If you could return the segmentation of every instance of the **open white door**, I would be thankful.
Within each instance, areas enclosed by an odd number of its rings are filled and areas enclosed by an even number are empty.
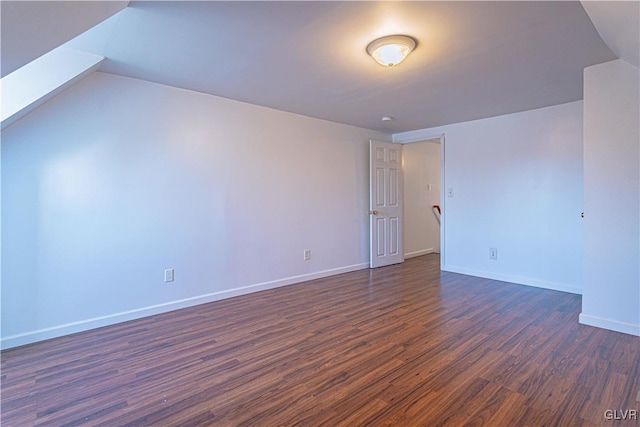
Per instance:
[[[370,145],[370,268],[400,263],[404,261],[402,238],[402,202],[403,198],[402,145],[371,140]]]

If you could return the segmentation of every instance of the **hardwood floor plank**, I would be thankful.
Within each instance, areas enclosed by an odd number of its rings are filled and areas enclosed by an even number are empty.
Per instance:
[[[372,270],[364,270],[228,299],[3,351],[1,355],[1,413],[3,426],[61,425],[144,426],[369,425],[517,426],[524,425],[639,425],[637,420],[606,420],[605,410],[640,410],[640,338],[581,325],[576,321],[581,308],[580,296],[439,271],[437,254],[408,259],[404,264]]]
[[[474,413],[467,417],[467,421],[458,423],[456,418],[452,418],[452,425],[471,426],[481,426],[485,425],[494,426],[515,426],[520,418],[526,407],[525,403],[527,399],[526,397],[490,382],[490,386],[498,387],[497,391],[491,395],[492,389],[486,387],[489,397],[485,399],[479,404]]]

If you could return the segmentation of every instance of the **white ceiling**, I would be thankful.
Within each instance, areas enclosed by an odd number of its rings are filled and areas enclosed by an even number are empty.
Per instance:
[[[579,2],[204,2],[132,1],[126,9],[70,43],[72,47],[105,56],[102,71],[161,83],[271,107],[300,114],[392,133],[487,117],[582,99],[582,73],[584,67],[617,58],[602,40]],[[377,37],[395,33],[409,34],[418,40],[418,47],[406,61],[396,68],[382,68],[366,54],[366,45]],[[382,123],[380,119],[384,115],[396,117],[395,121]]]
[[[12,72],[96,25],[126,7],[130,1],[0,1],[0,15],[2,19],[0,42],[1,60],[1,73],[2,77]]]
[[[580,1],[592,21],[597,30],[605,42],[618,57],[638,67],[640,66],[640,1],[637,0],[633,1]]]

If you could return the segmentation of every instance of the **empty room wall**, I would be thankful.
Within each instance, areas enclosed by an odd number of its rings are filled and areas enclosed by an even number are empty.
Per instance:
[[[444,134],[444,227],[443,270],[558,290],[580,293],[582,280],[582,224],[580,215],[583,208],[582,127],[582,101],[501,116],[394,135],[394,140],[400,142],[430,138]],[[497,248],[498,259],[489,259],[489,248]],[[452,197],[447,197],[450,188]]]
[[[640,336],[640,106],[640,71],[621,59],[585,68],[584,74],[584,166],[585,178],[584,195],[585,207],[584,230],[585,241],[584,258],[584,281],[583,304],[580,322]]]
[[[2,344],[8,347],[203,302],[368,266],[368,139],[385,139],[378,133],[147,82],[97,72],[2,131]],[[163,272],[175,268],[175,282],[164,283]],[[311,260],[303,261],[303,249],[311,249]]]

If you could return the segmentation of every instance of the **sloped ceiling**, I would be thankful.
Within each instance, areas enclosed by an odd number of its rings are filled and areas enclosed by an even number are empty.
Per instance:
[[[271,2],[201,2],[134,1],[124,10],[70,42],[67,46],[107,57],[101,66],[101,71],[132,77],[239,100],[318,118],[393,133],[515,112],[582,99],[582,73],[584,67],[617,58],[602,40],[579,2]],[[396,33],[408,34],[419,40],[415,52],[399,67],[382,68],[366,54],[366,45],[377,37]],[[381,123],[381,116],[394,116],[396,121]],[[3,49],[5,33],[5,17],[3,8]]]
[[[640,68],[640,1],[634,1],[582,1],[581,3],[601,36],[606,43],[618,57]]]
[[[0,2],[1,30],[1,73],[3,77],[98,24],[127,6],[130,1],[8,1],[4,0]]]

